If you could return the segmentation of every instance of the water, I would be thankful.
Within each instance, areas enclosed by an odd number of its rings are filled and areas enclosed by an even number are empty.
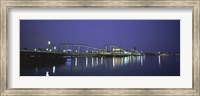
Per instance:
[[[34,62],[35,63],[39,62],[35,66],[27,67],[20,67],[20,76],[180,76],[180,56],[130,56],[126,57],[69,57],[63,58],[65,62],[59,62],[59,64],[50,62],[46,63],[48,64],[43,64],[43,66],[39,66],[40,61]]]

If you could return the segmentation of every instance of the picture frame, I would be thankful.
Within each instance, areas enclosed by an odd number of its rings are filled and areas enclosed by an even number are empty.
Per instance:
[[[1,0],[0,3],[1,10],[0,21],[1,28],[0,37],[0,46],[1,44],[0,51],[0,84],[1,88],[0,95],[3,96],[18,95],[22,96],[33,95],[142,95],[140,96],[149,95],[153,96],[156,95],[170,95],[168,96],[177,95],[183,95],[200,96],[200,67],[199,63],[200,58],[199,53],[200,55],[200,41],[199,35],[200,29],[199,23],[200,21],[200,0],[150,0],[152,1],[146,0],[141,1],[139,0],[132,0],[134,1],[126,0],[113,0],[115,1],[107,0],[96,0],[98,1],[90,0],[86,1],[80,0],[74,0],[76,1],[70,0],[34,0],[30,1],[26,0]],[[77,89],[69,88],[8,88],[8,84],[10,80],[8,78],[9,49],[8,30],[8,16],[9,16],[8,12],[10,8],[91,8],[96,8],[143,8],[141,7],[150,8],[192,8],[193,11],[192,14],[193,21],[192,22],[193,35],[192,42],[192,68],[193,66],[192,75],[192,82],[193,88],[150,88],[152,89],[146,88],[86,88],[75,88]]]

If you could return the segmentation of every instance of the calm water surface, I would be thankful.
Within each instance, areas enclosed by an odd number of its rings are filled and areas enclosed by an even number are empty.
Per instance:
[[[51,64],[53,63],[49,62],[46,64],[42,64],[46,66],[38,66],[38,64],[36,66],[26,67],[20,67],[20,76],[180,76],[180,56],[129,56],[127,57],[68,57],[64,58],[64,62],[62,63],[56,64],[58,63]],[[38,62],[33,62],[36,63]]]

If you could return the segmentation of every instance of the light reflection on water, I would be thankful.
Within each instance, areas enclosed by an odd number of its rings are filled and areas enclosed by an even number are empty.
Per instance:
[[[55,74],[55,66],[53,66],[53,74]]]
[[[80,70],[90,69],[96,67],[105,67],[105,68],[109,66],[110,69],[114,69],[121,66],[125,66],[129,64],[141,64],[139,65],[143,66],[144,56],[128,56],[126,57],[108,57],[110,58],[104,57],[68,57],[66,58],[66,62],[68,70],[71,69],[75,70],[79,70],[82,71]],[[64,67],[62,66],[57,66],[60,67]],[[109,65],[112,64],[112,66]]]
[[[158,56],[159,66],[160,68],[161,64],[161,61],[160,56]]]
[[[56,64],[50,67],[39,67],[37,66],[33,68],[35,72],[33,72],[29,69],[22,71],[27,74],[30,74],[30,76],[152,76],[156,75],[171,76],[176,75],[174,76],[180,75],[180,61],[179,57],[173,56],[164,56],[166,57],[158,56],[129,56],[125,57],[66,57],[65,59],[65,63],[63,64],[58,65]]]
[[[88,67],[88,57],[86,57],[86,67]]]

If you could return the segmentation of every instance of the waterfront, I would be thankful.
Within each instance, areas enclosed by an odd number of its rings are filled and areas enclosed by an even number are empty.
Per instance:
[[[92,20],[20,20],[20,76],[180,76],[180,20],[122,20],[118,19],[106,20],[97,20]]]
[[[92,57],[70,56],[66,56],[61,59],[64,61],[48,62],[40,62],[40,60],[25,62],[29,64],[34,63],[33,66],[28,66],[24,67],[20,66],[20,76],[180,76],[180,56],[174,56],[176,55],[172,56],[136,56],[116,57]]]

